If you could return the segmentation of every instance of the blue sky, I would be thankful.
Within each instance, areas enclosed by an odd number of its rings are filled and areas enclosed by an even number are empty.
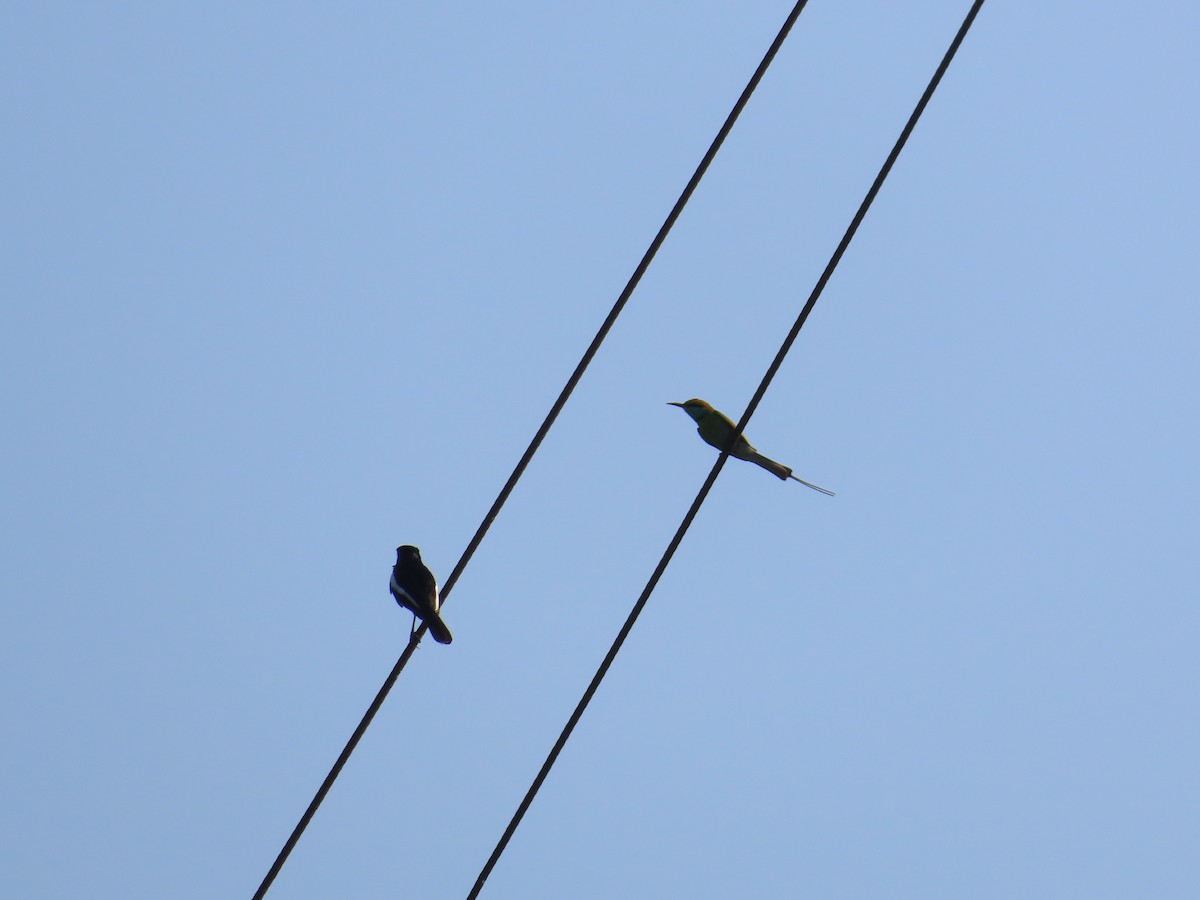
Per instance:
[[[3,208],[4,605],[3,895],[17,897],[249,897],[404,646],[410,621],[386,593],[395,545],[414,542],[443,578],[450,570],[790,8],[786,2],[600,4],[9,4],[0,18]],[[484,897],[1194,897],[1200,889],[1197,416],[1197,12],[1193,4],[988,4],[747,432],[761,450],[839,493],[831,499],[731,460],[638,625],[484,892]],[[747,402],[969,5],[812,1],[683,217],[445,607],[456,643],[419,650],[269,894],[271,898],[464,896],[715,459],[671,401],[703,396],[736,417]]]

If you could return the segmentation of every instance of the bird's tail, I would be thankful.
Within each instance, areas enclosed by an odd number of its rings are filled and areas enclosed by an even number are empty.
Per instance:
[[[822,487],[804,480],[793,474],[792,469],[766,457],[755,451],[744,458],[759,465],[782,480],[792,479],[819,492],[834,497],[834,492]]]
[[[430,633],[436,641],[442,644],[450,644],[452,641],[452,634],[438,613],[435,612],[424,617],[424,620]]]
[[[817,491],[829,496],[835,496],[834,492],[825,488],[799,478],[793,474],[791,474],[789,469],[789,477]]]
[[[758,465],[782,480],[786,480],[790,477],[794,477],[790,468],[774,461],[751,449],[741,457]]]

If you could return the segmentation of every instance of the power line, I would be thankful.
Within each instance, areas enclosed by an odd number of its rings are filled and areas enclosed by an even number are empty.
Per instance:
[[[441,596],[444,601],[480,544],[584,373],[703,177],[806,4],[807,0],[798,1],[755,71],[693,174],[570,377],[443,586]],[[280,851],[252,899],[262,900],[320,805],[392,688],[427,629],[423,622],[413,635],[312,800]]]
[[[475,900],[526,813],[637,620],[728,458],[728,450],[723,450],[718,458],[614,641],[480,873],[466,900]],[[975,0],[961,26],[838,245],[738,423],[731,444],[736,441],[756,409],[850,243],[983,4],[984,0]]]

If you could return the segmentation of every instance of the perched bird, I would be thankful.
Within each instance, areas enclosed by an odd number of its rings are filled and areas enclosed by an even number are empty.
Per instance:
[[[440,617],[440,598],[435,577],[423,563],[418,548],[410,545],[404,545],[397,548],[397,559],[390,580],[390,591],[400,606],[414,613],[413,632],[416,628],[416,618],[422,619],[427,625],[435,640],[445,645],[452,642],[451,632]]]
[[[694,398],[684,402],[672,402],[668,404],[682,408],[698,425],[697,431],[704,441],[719,450],[728,449],[731,456],[757,464],[783,480],[790,478],[829,496],[834,496],[834,492],[801,479],[794,475],[791,469],[760,454],[748,441],[744,435],[739,435],[736,442],[730,447],[730,440],[736,430],[736,424],[704,400]]]

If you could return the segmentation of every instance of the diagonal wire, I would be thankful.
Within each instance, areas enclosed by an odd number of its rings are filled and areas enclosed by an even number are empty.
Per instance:
[[[441,596],[444,601],[481,542],[573,391],[694,192],[806,4],[807,0],[798,0],[687,184],[553,405],[443,586]],[[427,630],[423,623],[413,635],[341,753],[287,840],[254,895],[252,900],[262,900],[320,805],[376,714]]]
[[[728,451],[723,449],[610,648],[472,887],[467,900],[475,900],[515,832],[637,620],[728,458]],[[983,4],[984,0],[975,1],[847,229],[737,425],[729,446],[736,442],[761,400],[858,229]]]

